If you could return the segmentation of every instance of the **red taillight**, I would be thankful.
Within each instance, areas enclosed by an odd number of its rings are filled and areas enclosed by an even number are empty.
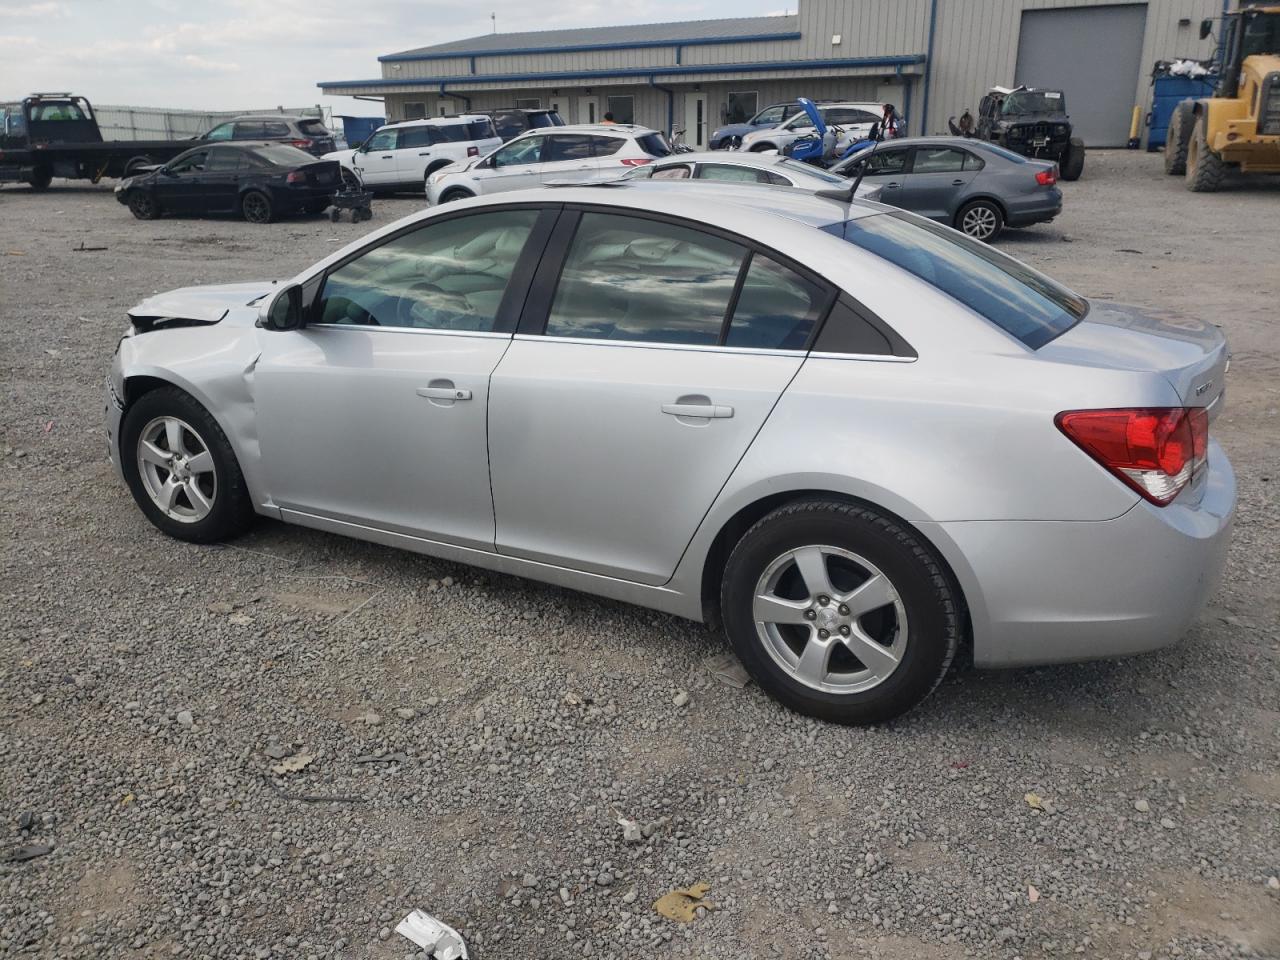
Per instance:
[[[649,164],[653,162],[653,158],[623,158],[621,162],[624,166],[635,167]]]
[[[1054,185],[1057,181],[1057,173],[1055,168],[1050,170],[1040,171],[1036,173],[1035,177],[1038,184],[1044,186],[1049,186]]]
[[[467,149],[467,157],[474,157],[479,156],[479,151],[478,147],[474,146],[469,146]]]
[[[290,144],[301,149],[309,149],[312,145],[312,141],[304,139],[289,140]]]
[[[1160,506],[1169,504],[1204,465],[1207,456],[1208,416],[1205,408],[1137,408],[1061,412],[1054,421],[1063,433],[1103,466],[1150,501]]]
[[[306,176],[303,172],[295,170],[288,173],[286,179],[286,184],[292,184],[305,182]]]

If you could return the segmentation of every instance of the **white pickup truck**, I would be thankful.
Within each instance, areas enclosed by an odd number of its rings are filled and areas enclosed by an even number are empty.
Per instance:
[[[451,163],[490,153],[503,145],[489,117],[481,113],[405,121],[384,125],[357,148],[325,154],[324,159],[334,160],[359,172],[368,188],[375,192],[424,191],[427,176]]]

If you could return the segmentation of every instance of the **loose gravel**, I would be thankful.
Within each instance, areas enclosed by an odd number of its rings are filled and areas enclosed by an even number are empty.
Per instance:
[[[415,906],[460,928],[480,960],[574,957],[823,958],[1280,957],[1280,507],[1276,504],[1280,345],[1275,247],[1280,191],[1273,182],[1196,196],[1159,174],[1158,156],[1091,153],[1085,180],[1064,186],[1067,212],[1054,224],[1010,233],[999,245],[1091,295],[1187,309],[1226,327],[1234,348],[1226,414],[1214,424],[1240,475],[1240,516],[1223,588],[1180,646],[1129,661],[1010,672],[956,671],[920,710],[886,727],[844,730],[787,713],[752,686],[740,689],[712,678],[725,646],[701,627],[648,611],[268,521],[224,548],[168,540],[147,524],[105,461],[101,383],[128,307],[150,293],[181,285],[289,275],[369,228],[310,218],[258,227],[231,220],[136,222],[105,187],[60,184],[46,194],[0,189],[0,843],[0,884],[0,957],[412,958],[415,948],[392,929]],[[700,917],[682,926],[652,910],[658,896],[702,881],[710,885]],[[375,226],[420,206],[409,198],[377,203]]]

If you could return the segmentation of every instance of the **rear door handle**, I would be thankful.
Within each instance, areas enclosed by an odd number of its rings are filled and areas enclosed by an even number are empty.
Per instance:
[[[884,189],[899,188],[901,183],[896,182],[890,182],[884,185]]]
[[[956,179],[952,181],[952,186],[959,186],[963,185],[966,181],[962,179]]]
[[[425,151],[427,152],[420,152],[419,151],[418,156],[430,156],[430,151]]]
[[[393,159],[395,155],[391,154],[387,154],[389,155],[381,155],[381,158],[386,159]]]
[[[661,409],[664,414],[680,417],[712,419],[731,418],[734,414],[733,406],[704,403],[663,403]]]
[[[416,392],[418,396],[434,400],[464,401],[472,399],[472,391],[468,389],[460,389],[448,384],[448,386],[433,386],[417,388]]]

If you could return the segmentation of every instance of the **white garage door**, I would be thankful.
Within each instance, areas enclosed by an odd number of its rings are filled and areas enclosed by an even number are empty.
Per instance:
[[[1015,82],[1029,86],[1063,89],[1074,130],[1087,146],[1124,146],[1127,141],[1139,75],[1147,8],[1145,3],[1120,5],[1029,10],[1022,13]]]

